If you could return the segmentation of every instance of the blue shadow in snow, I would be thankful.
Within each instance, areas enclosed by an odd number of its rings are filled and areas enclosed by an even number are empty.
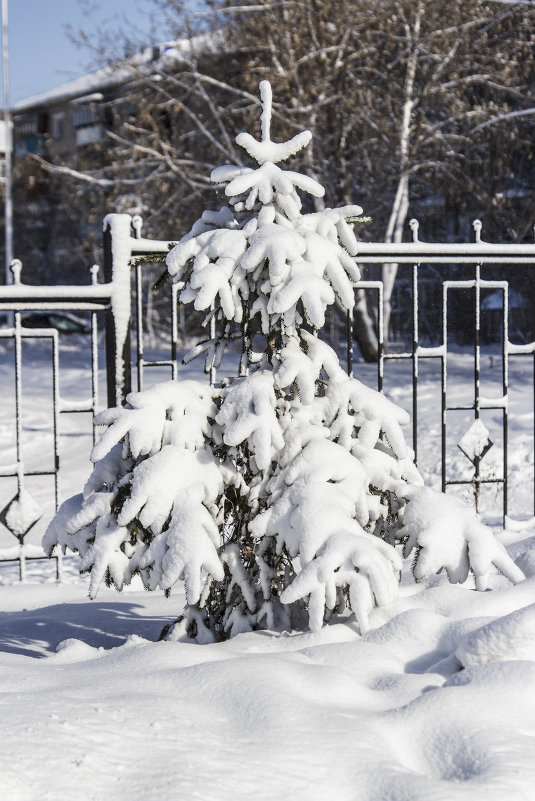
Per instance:
[[[140,614],[136,611],[144,608],[139,604],[124,602],[102,602],[88,601],[84,603],[64,603],[36,609],[10,612],[0,612],[0,652],[16,654],[39,658],[55,652],[59,642],[71,638],[78,639],[93,647],[113,648],[123,644],[129,635],[137,635],[156,642],[163,626],[174,617],[171,607],[169,617],[158,617]]]

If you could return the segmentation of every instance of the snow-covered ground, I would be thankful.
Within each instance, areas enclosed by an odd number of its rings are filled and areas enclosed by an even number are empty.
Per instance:
[[[74,579],[59,586],[37,573],[26,585],[7,584],[0,586],[1,766],[3,797],[16,801],[39,799],[210,799],[353,799],[360,801],[430,801],[532,799],[535,780],[535,578],[483,593],[437,581],[430,587],[403,586],[399,601],[372,614],[372,632],[361,638],[351,622],[332,626],[316,634],[245,634],[223,644],[203,646],[155,641],[163,622],[181,600],[132,590],[120,595],[107,589],[93,603],[84,599],[85,583]]]
[[[53,565],[42,561],[29,563],[26,584],[18,583],[16,565],[0,562],[0,661],[1,727],[0,769],[2,796],[10,801],[132,799],[200,799],[207,801],[292,798],[370,801],[532,800],[535,783],[535,528],[525,530],[496,532],[529,578],[515,587],[496,575],[492,591],[477,594],[471,586],[449,586],[441,575],[424,585],[413,584],[408,565],[397,602],[371,613],[371,631],[362,638],[351,619],[314,634],[260,632],[239,636],[223,644],[201,646],[157,641],[162,626],[181,609],[179,590],[169,598],[134,587],[120,594],[103,588],[96,601],[87,601],[87,579],[78,575],[74,557],[64,560],[64,583],[56,584]],[[533,398],[531,360],[516,360],[511,369],[510,515],[527,520],[533,512]],[[50,390],[45,346],[35,347],[24,373],[25,454],[35,470],[47,464],[51,448],[48,422]],[[436,383],[439,369],[430,363],[420,369],[420,426],[426,434],[420,447],[420,465],[430,483],[439,484],[440,393]],[[61,415],[61,498],[80,490],[86,474],[91,435],[79,433],[83,415]],[[74,340],[63,352],[64,370],[59,389],[63,398],[87,397],[89,390],[82,354]],[[13,410],[7,390],[0,405],[0,451],[2,463],[14,462]],[[471,356],[452,355],[448,369],[454,398],[461,397],[471,382]],[[470,421],[460,418],[451,422],[450,470],[460,476],[469,464],[455,445]],[[410,406],[410,375],[397,367],[386,388],[397,403]],[[490,412],[484,420],[496,445],[484,459],[488,471],[500,472],[498,412]],[[501,378],[496,360],[485,356],[485,395],[499,395]],[[51,479],[37,476],[27,485],[39,502],[50,505]],[[9,351],[0,353],[0,386],[9,391],[11,380]],[[15,485],[4,479],[0,483],[0,509],[15,494]],[[357,375],[373,383],[373,370],[358,364]],[[27,537],[38,543],[42,522]],[[155,370],[150,381],[168,376]],[[0,546],[11,544],[4,530]]]

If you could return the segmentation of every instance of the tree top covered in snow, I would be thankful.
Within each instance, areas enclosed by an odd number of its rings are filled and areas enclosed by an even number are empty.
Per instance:
[[[217,211],[206,211],[167,256],[168,271],[182,287],[181,302],[193,302],[196,309],[207,310],[214,304],[219,307],[219,319],[241,324],[246,314],[253,331],[260,331],[267,337],[277,328],[283,336],[293,335],[305,322],[317,330],[324,325],[326,307],[338,300],[344,309],[351,309],[354,303],[354,287],[360,276],[354,257],[359,249],[350,223],[362,214],[361,206],[351,205],[333,209],[324,208],[321,202],[316,210],[304,213],[300,192],[317,200],[323,197],[324,189],[314,178],[278,166],[310,143],[311,133],[305,130],[286,142],[276,143],[271,137],[272,94],[269,82],[263,81],[260,85],[262,104],[260,140],[247,133],[240,133],[235,140],[259,166],[222,165],[211,172],[211,180],[223,186],[228,203]]]

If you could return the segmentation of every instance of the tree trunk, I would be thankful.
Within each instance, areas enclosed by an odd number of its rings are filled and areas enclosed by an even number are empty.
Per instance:
[[[401,243],[403,236],[403,230],[408,215],[409,205],[409,185],[408,174],[404,173],[400,178],[385,237],[385,242]],[[386,345],[389,339],[391,311],[392,311],[391,300],[398,269],[398,263],[385,263],[382,267],[383,299],[383,312],[384,340]]]
[[[411,45],[407,60],[407,64],[404,85],[404,98],[399,135],[400,173],[398,184],[387,227],[385,238],[386,243],[394,242],[398,243],[402,241],[403,230],[409,210],[409,168],[411,123],[415,105],[414,92],[416,72],[420,47],[420,41],[421,21],[424,13],[425,7],[423,2],[419,2],[416,11],[416,15],[412,29],[407,25],[407,40]],[[384,339],[386,347],[390,332],[391,300],[398,268],[398,263],[388,263],[383,265],[382,272],[382,279],[384,288],[383,301]]]
[[[366,362],[374,363],[378,359],[378,340],[374,324],[367,305],[366,291],[363,289],[356,290],[356,302],[354,310],[354,333],[362,356]]]

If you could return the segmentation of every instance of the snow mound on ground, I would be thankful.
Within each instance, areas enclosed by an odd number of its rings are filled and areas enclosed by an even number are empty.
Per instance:
[[[48,657],[55,662],[59,662],[65,664],[76,663],[97,658],[102,656],[106,653],[103,647],[95,648],[80,640],[75,638],[69,638],[58,643],[55,654]]]
[[[535,576],[535,536],[527,539],[516,558],[515,561],[517,565],[527,577],[531,577]]]
[[[464,667],[483,664],[491,662],[499,662],[513,660],[530,660],[535,661],[535,603],[493,621],[471,633],[459,646],[456,651],[456,655]]]
[[[532,733],[535,707],[535,664],[522,662],[486,665],[457,674],[437,689],[430,688],[405,706],[388,712],[382,720],[385,748],[391,763],[382,776],[376,776],[377,784],[373,787],[368,783],[366,798],[400,801],[449,801],[476,799],[496,800],[506,798],[519,801],[533,797],[529,784],[535,779]]]

